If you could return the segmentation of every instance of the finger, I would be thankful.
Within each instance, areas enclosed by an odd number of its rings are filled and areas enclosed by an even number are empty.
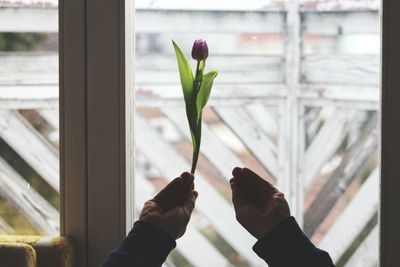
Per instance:
[[[245,200],[259,207],[262,207],[264,202],[268,201],[268,200],[274,193],[279,192],[274,186],[252,171],[247,168],[242,168],[236,167],[232,172],[236,181],[236,185],[240,190],[241,194]]]
[[[181,177],[177,177],[161,190],[153,199],[156,202],[165,207],[170,207],[171,205],[173,206],[176,201],[177,192],[179,192],[183,182]]]
[[[230,185],[232,190],[232,200],[235,210],[239,208],[240,206],[245,204],[247,202],[245,197],[241,191],[240,187],[238,185],[236,178],[232,178],[230,181]]]
[[[193,174],[192,174],[188,172],[184,172],[179,176],[183,178],[183,179],[187,179],[193,181],[194,177]]]
[[[240,181],[243,185],[252,189],[253,191],[254,189],[253,194],[257,194],[261,193],[266,194],[270,194],[278,192],[278,190],[270,183],[251,170],[247,168],[243,168],[241,173],[241,177]]]
[[[242,172],[243,168],[237,167],[235,167],[232,172],[233,177],[238,178],[242,176]]]
[[[185,202],[183,203],[182,207],[187,215],[190,217],[190,214],[193,212],[195,205],[196,200],[198,196],[198,192],[196,191],[192,191],[192,192]]]
[[[194,178],[193,174],[192,174],[188,172],[185,172],[181,174],[182,179],[183,177],[184,183],[187,187],[188,190],[193,190],[194,188]],[[185,187],[184,189],[186,189]]]
[[[181,174],[181,176],[176,178],[171,182],[154,197],[154,200],[158,203],[168,208],[181,205],[192,190],[194,177],[193,175],[187,172],[185,172]]]
[[[251,170],[247,168],[245,168],[235,167],[232,172],[233,176],[238,180],[242,182],[247,185],[254,185],[252,186],[263,184],[273,187],[270,183]]]
[[[193,191],[187,199],[181,206],[176,207],[170,211],[175,216],[180,214],[181,218],[185,224],[188,224],[190,220],[192,212],[193,212],[195,205],[196,200],[198,196],[198,195],[197,191]]]
[[[246,179],[243,174],[243,168],[237,167],[235,167],[232,172],[233,177],[231,181],[235,182],[236,188],[241,188],[243,194],[243,191],[247,190],[248,185],[247,187],[246,183],[244,183],[242,182]]]

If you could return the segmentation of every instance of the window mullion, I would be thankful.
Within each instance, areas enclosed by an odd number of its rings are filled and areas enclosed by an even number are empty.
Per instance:
[[[300,72],[301,44],[300,27],[301,25],[298,1],[287,0],[287,9],[286,20],[287,34],[285,43],[286,59],[286,84],[288,88],[288,96],[286,100],[286,124],[285,131],[287,151],[287,159],[288,165],[282,178],[278,185],[287,195],[292,212],[292,214],[298,218],[300,225],[302,221],[302,190],[300,172],[300,156],[302,152],[302,144],[303,140],[300,126],[302,119],[299,99],[300,93]]]

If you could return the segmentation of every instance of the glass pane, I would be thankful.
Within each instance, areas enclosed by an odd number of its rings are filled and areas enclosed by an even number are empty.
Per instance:
[[[45,1],[0,1],[0,234],[26,234],[59,235],[59,155],[58,96],[58,2],[51,0]]]
[[[378,259],[377,211],[379,201],[379,159],[378,144],[380,35],[379,30],[379,1],[339,1],[229,1],[187,2],[142,0],[136,2],[135,19],[135,148],[136,210],[140,210],[144,202],[180,173],[189,170],[192,150],[175,56],[171,39],[176,41],[189,59],[193,41],[198,38],[206,39],[210,52],[205,69],[219,71],[208,106],[205,111],[201,153],[196,174],[196,186],[200,195],[189,229],[167,261],[167,266],[259,266],[263,262],[250,250],[255,241],[235,220],[228,181],[234,166],[248,166],[276,185],[287,197],[293,214],[314,243],[329,252],[338,266],[356,266],[366,261],[375,267]]]
[[[338,266],[378,266],[378,250],[379,164],[379,142],[380,44],[379,1],[360,1],[349,5],[350,11],[332,12],[328,9],[324,11],[305,13],[302,18],[303,29],[301,37],[303,42],[302,55],[303,66],[302,75],[303,93],[312,97],[302,106],[305,149],[302,161],[304,200],[304,230],[320,248],[327,250]]]

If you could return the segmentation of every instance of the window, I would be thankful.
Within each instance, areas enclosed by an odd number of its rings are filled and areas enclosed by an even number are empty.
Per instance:
[[[135,121],[130,119],[131,100],[130,83],[130,69],[135,60],[131,57],[133,44],[132,37],[133,16],[132,1],[69,0],[60,2],[60,98],[61,122],[60,127],[61,187],[61,231],[75,240],[78,261],[81,266],[97,265],[110,250],[114,248],[129,227],[131,201],[124,201],[130,197],[133,167],[130,146],[126,152],[124,146],[134,140],[129,134]],[[394,116],[398,113],[397,99],[400,97],[396,85],[400,84],[397,72],[399,60],[397,18],[400,7],[398,2],[385,0],[383,4],[383,92],[382,189],[380,217],[381,233],[381,266],[391,266],[400,259],[396,250],[399,239],[398,227],[400,223],[397,211],[399,180],[399,169],[396,165],[399,151],[397,143],[400,132]],[[307,133],[299,127],[297,135],[304,133],[303,137],[292,140],[304,140],[304,150],[309,147],[306,138],[316,138],[319,126],[312,130],[312,122],[324,121],[332,114],[332,110],[323,110],[324,107],[339,103],[349,104],[349,99],[336,91],[321,91],[316,87],[311,90],[303,90],[300,96],[306,100],[304,106],[291,112],[301,114],[308,113]],[[319,12],[334,10],[330,15],[343,11],[351,5],[357,7],[357,11],[377,14],[377,1],[347,1],[339,5],[337,1],[302,1],[300,16],[302,22],[310,7]],[[353,105],[354,110],[362,111],[360,117],[373,117],[379,91],[374,84],[371,91],[365,90],[362,95],[365,105]],[[299,184],[277,179],[278,185],[283,188],[291,188],[288,195],[298,207],[294,209],[301,218],[305,190]],[[290,9],[296,16],[290,18],[285,11],[271,13],[284,14],[284,23],[300,19],[295,5]],[[157,120],[152,125],[144,124],[160,135],[159,129],[167,128]],[[265,109],[272,114],[279,114],[278,103],[269,103]],[[291,59],[303,58],[307,51],[301,49],[296,57],[284,57],[285,67]],[[219,254],[220,259],[227,261],[226,252],[220,252],[217,245],[208,242]],[[284,31],[285,35],[303,39],[303,30],[294,33]],[[147,167],[145,175],[163,173],[163,169],[154,172],[151,167]],[[329,169],[338,165],[337,161],[321,169],[325,175]],[[323,107],[310,104],[315,98],[324,103]],[[243,151],[243,145],[230,148],[234,152]],[[289,154],[297,156],[299,166],[303,164],[295,150]],[[351,151],[348,147],[337,151],[342,154]],[[286,7],[282,2],[272,1],[280,8]],[[153,8],[167,8],[154,2]],[[220,91],[215,90],[213,97],[215,102]],[[299,75],[296,85],[305,80]],[[232,6],[222,1],[220,7]],[[373,231],[361,240],[370,240],[369,235]],[[289,76],[284,70],[284,81]],[[180,251],[175,257],[185,256]],[[288,94],[282,94],[279,99],[285,98]],[[139,108],[142,100],[138,99],[137,104]],[[187,47],[190,42],[180,44]],[[293,179],[289,172],[286,177]],[[196,232],[199,224],[194,224]],[[210,8],[204,4],[205,11]],[[344,257],[350,263],[352,259]],[[255,2],[248,2],[251,7]],[[282,152],[289,153],[288,148]],[[125,140],[125,129],[128,133]],[[362,255],[378,255],[372,253]],[[324,98],[318,98],[323,93]]]
[[[24,234],[59,235],[59,212],[60,206],[59,189],[59,155],[58,82],[58,9],[57,1],[0,1],[0,234]]]
[[[205,112],[201,156],[196,177],[196,185],[200,195],[191,225],[167,264],[174,266],[223,266],[230,264],[237,266],[256,266],[261,263],[250,249],[255,242],[235,220],[230,200],[229,178],[232,167],[245,165],[257,171],[280,188],[289,200],[292,212],[302,224],[305,231],[314,242],[330,253],[338,266],[356,266],[365,261],[376,267],[379,257],[378,246],[379,164],[379,96],[380,58],[379,1],[338,1],[329,3],[325,1],[255,1],[245,4],[239,1],[205,3],[179,3],[172,1],[143,1],[136,2],[135,25],[136,46],[135,69],[135,131],[136,147],[135,172],[137,209],[141,208],[143,202],[182,171],[188,170],[191,158],[191,145],[171,39],[175,40],[189,54],[192,43],[196,38],[205,38],[209,44],[210,54],[206,68],[219,70],[209,105]]]
[[[290,200],[292,211],[303,224],[307,234],[323,248],[329,251],[339,266],[352,266],[364,260],[376,265],[378,259],[379,151],[379,64],[380,60],[379,1],[287,1],[219,2],[215,3],[177,4],[173,1],[155,2],[143,0],[136,2],[135,116],[132,120],[136,130],[135,183],[136,210],[141,208],[142,202],[188,166],[190,159],[190,144],[174,57],[170,39],[175,39],[187,52],[195,38],[202,37],[208,41],[211,51],[207,67],[220,70],[209,107],[206,111],[203,144],[197,186],[202,196],[191,225],[169,262],[178,266],[202,264],[207,260],[214,264],[255,265],[258,261],[250,249],[253,240],[234,221],[227,184],[232,166],[243,165],[251,167],[282,189]],[[61,76],[71,90],[88,81],[91,91],[77,91],[73,99],[65,92],[62,99],[66,114],[73,109],[88,113],[89,117],[77,116],[62,125],[64,134],[85,141],[89,152],[71,154],[81,165],[64,167],[69,180],[59,186],[58,63],[58,31],[57,20],[58,4],[53,1],[0,1],[0,227],[0,233],[57,235],[60,230],[59,213],[60,207],[59,190],[75,191],[77,203],[63,209],[62,232],[69,233],[78,212],[84,220],[95,214],[103,212],[96,203],[99,188],[104,188],[103,194],[111,197],[125,190],[124,184],[114,186],[117,180],[105,180],[113,186],[101,186],[103,169],[98,164],[98,155],[118,155],[101,137],[93,138],[99,131],[111,140],[118,140],[124,134],[104,131],[115,118],[104,112],[96,116],[98,109],[110,106],[119,117],[123,103],[121,95],[98,102],[102,92],[97,85],[101,82],[95,65],[108,54],[93,50],[76,57],[83,61],[84,71],[77,71],[79,64],[64,64],[62,72],[75,71],[86,77],[80,83],[66,75]],[[84,36],[83,29],[88,31],[88,47],[101,39],[106,50],[111,47],[102,39],[122,24],[113,24],[97,35],[92,34],[99,26],[85,22],[78,14],[75,28],[66,23],[63,31],[75,36],[63,42],[64,51],[70,51],[74,41]],[[193,254],[192,243],[198,244],[209,257]],[[130,226],[121,218],[120,229],[109,235],[116,236]],[[89,18],[99,18],[90,7],[101,5],[89,2]],[[123,166],[123,153],[111,163]],[[88,237],[95,235],[92,228],[81,230]],[[95,177],[85,186],[84,176]],[[121,118],[114,127],[124,128]],[[72,143],[67,141],[63,147],[71,150]],[[122,70],[115,68],[112,73],[117,77]],[[107,177],[113,177],[115,168],[106,173]],[[102,241],[102,252],[107,250],[107,242]],[[116,201],[124,215],[124,205]],[[63,54],[63,63],[67,62],[68,54]],[[103,72],[111,72],[103,63]],[[356,216],[358,223],[349,223]],[[107,84],[104,92],[111,93]],[[74,10],[82,10],[78,3]],[[160,157],[156,151],[166,152]]]

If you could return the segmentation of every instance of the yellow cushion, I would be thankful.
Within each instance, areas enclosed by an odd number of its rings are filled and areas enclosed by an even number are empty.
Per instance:
[[[0,243],[4,244],[4,246],[0,248],[0,255],[9,255],[10,259],[13,257],[9,249],[12,248],[25,247],[30,247],[33,251],[34,258],[26,256],[25,258],[33,259],[33,265],[5,265],[8,266],[48,267],[73,267],[73,252],[71,244],[66,237],[55,237],[33,236],[22,236],[0,235]],[[15,261],[20,263],[19,259],[15,259]],[[3,247],[8,249],[3,251]]]
[[[0,243],[0,257],[2,266],[13,267],[36,267],[36,257],[34,249],[30,245],[22,243]]]

